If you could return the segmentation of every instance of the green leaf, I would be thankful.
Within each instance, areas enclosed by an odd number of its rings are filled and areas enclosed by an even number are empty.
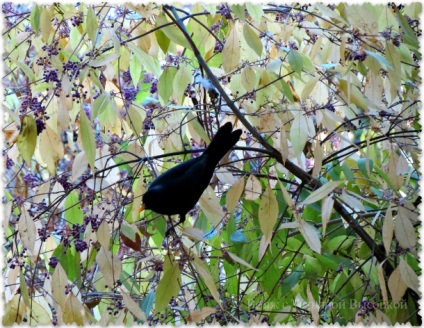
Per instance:
[[[291,103],[294,103],[294,100],[293,93],[286,81],[284,79],[280,79],[283,93],[288,99]]]
[[[173,99],[177,101],[177,103],[182,103],[182,98],[187,87],[192,81],[193,80],[193,76],[188,66],[182,65],[181,65],[179,69],[177,71],[175,75],[175,77],[173,81]]]
[[[160,77],[157,85],[159,97],[161,101],[162,104],[166,104],[171,96],[173,92],[173,83],[177,70],[175,67],[167,67],[164,71]]]
[[[33,8],[32,9],[30,17],[31,26],[35,33],[38,34],[40,27],[41,10],[39,5],[35,3]]]
[[[172,297],[176,297],[180,291],[181,285],[181,276],[178,263],[174,259],[173,255],[168,253],[165,257],[164,265],[163,270],[163,275],[158,285],[156,290],[155,311],[159,312],[164,311]]]
[[[263,46],[258,34],[254,29],[247,24],[244,24],[243,29],[243,35],[246,42],[249,46],[249,47],[253,49],[258,56],[262,55]]]
[[[322,186],[318,189],[311,193],[307,198],[302,201],[303,204],[310,204],[320,200],[327,196],[344,181],[329,181]]]
[[[281,284],[281,288],[283,293],[282,296],[288,295],[292,290],[299,282],[302,276],[303,271],[301,266],[299,266],[299,267],[292,271],[288,276],[284,278]]]
[[[19,151],[26,163],[30,166],[32,157],[34,153],[37,141],[37,129],[34,117],[27,115],[22,119],[22,126],[19,135],[17,139],[17,146]]]
[[[152,75],[158,76],[161,74],[162,70],[160,66],[159,60],[155,57],[151,56],[147,54],[136,46],[136,45],[132,43],[128,43],[128,46],[131,51],[138,57],[140,63],[143,63],[143,67],[148,71],[152,73],[154,74]]]
[[[263,6],[260,4],[256,4],[249,2],[246,3],[246,8],[249,14],[256,23],[260,23],[262,17],[264,13],[263,10]]]
[[[191,48],[190,44],[187,40],[182,31],[174,24],[172,24],[172,25],[160,28],[163,32],[170,40],[176,44],[180,45],[187,49],[191,50]],[[157,17],[156,24],[155,26],[158,27],[162,26],[169,23],[169,22],[163,13]]]
[[[141,77],[142,69],[142,65],[140,62],[138,57],[133,54],[132,54],[130,58],[130,74],[134,85],[137,85],[139,82]]]
[[[231,6],[231,10],[241,21],[245,21],[245,5],[237,4],[235,4]]]
[[[82,212],[81,203],[78,196],[78,192],[76,190],[72,190],[68,195],[65,200],[65,217],[67,222],[71,224],[80,224],[80,226],[83,222],[83,217]]]
[[[96,15],[93,8],[91,7],[89,8],[88,8],[85,22],[86,26],[86,30],[89,37],[93,44],[95,44],[97,36],[98,24]]]
[[[387,61],[385,57],[384,57],[378,53],[373,52],[371,51],[365,50],[366,54],[376,59],[380,64],[384,64],[385,65],[387,69],[393,70],[393,68],[391,64]]]
[[[94,164],[96,152],[96,143],[93,129],[91,123],[83,109],[80,109],[80,134],[81,138],[82,146],[87,157],[87,159],[92,169],[94,168]]]
[[[366,167],[367,159],[365,158],[359,158],[357,162],[358,167],[361,172],[365,177],[369,178],[369,175]],[[369,169],[371,173],[373,170],[373,160],[370,159],[369,162]]]
[[[303,60],[301,55],[295,50],[291,50],[288,55],[288,61],[290,65],[296,73],[301,74],[303,67]]]

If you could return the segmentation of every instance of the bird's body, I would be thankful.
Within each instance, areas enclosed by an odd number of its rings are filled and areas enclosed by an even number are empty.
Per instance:
[[[180,222],[183,222],[187,213],[193,208],[208,185],[213,175],[215,168],[221,159],[235,144],[239,139],[242,132],[240,129],[232,131],[232,123],[227,123],[219,129],[210,144],[201,156],[191,159],[176,166],[162,174],[152,182],[147,191],[143,196],[143,202],[144,208],[150,209],[160,214],[168,215],[180,214]]]

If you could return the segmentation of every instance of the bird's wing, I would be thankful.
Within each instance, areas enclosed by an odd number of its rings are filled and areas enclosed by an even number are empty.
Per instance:
[[[151,187],[153,187],[161,185],[166,187],[169,191],[173,192],[174,189],[179,188],[182,184],[192,186],[196,186],[200,175],[202,175],[205,170],[206,164],[202,161],[202,157],[198,157],[182,163],[168,170],[162,174],[152,182]]]

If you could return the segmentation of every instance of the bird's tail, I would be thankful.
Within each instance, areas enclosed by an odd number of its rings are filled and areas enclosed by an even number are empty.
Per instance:
[[[232,123],[228,122],[220,128],[207,148],[204,153],[208,155],[213,161],[215,166],[221,159],[237,142],[242,134],[242,130],[238,129],[232,132]]]

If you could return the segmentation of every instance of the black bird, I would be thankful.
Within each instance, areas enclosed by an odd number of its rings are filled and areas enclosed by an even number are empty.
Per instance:
[[[191,159],[176,166],[168,170],[155,179],[149,186],[147,191],[143,196],[143,205],[140,210],[141,212],[144,208],[150,209],[157,213],[165,215],[180,214],[180,223],[184,222],[186,214],[193,208],[206,188],[209,184],[215,169],[221,159],[238,141],[242,133],[242,129],[232,130],[232,125],[229,121],[219,129],[210,144],[200,157]]]

